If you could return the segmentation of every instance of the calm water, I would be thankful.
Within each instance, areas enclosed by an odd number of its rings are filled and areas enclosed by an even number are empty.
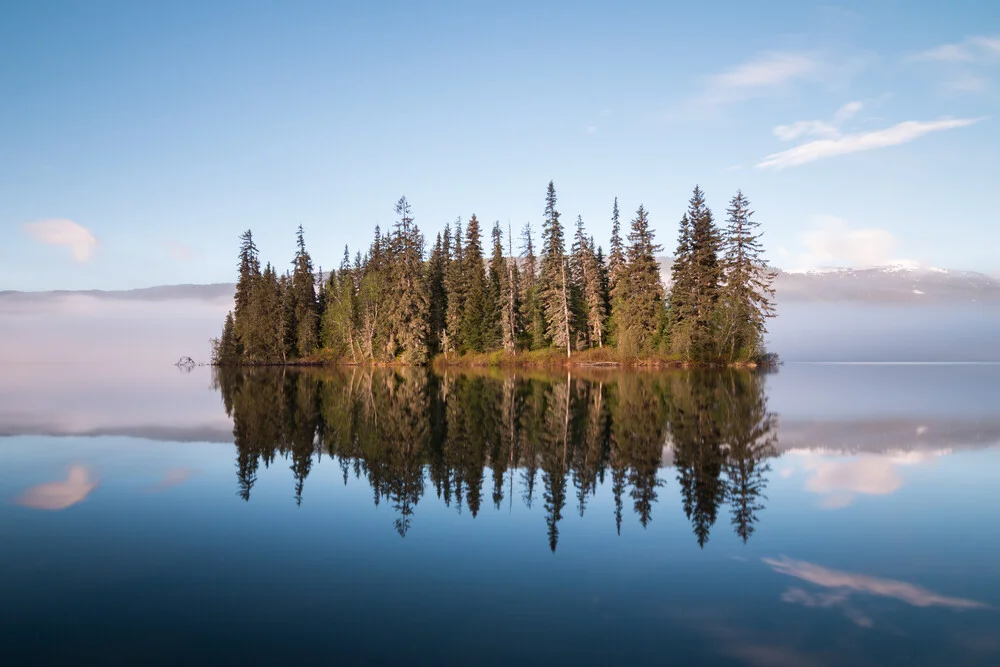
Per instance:
[[[788,364],[777,375],[719,372],[432,375],[415,371],[275,371],[213,375],[210,369],[11,365],[0,372],[0,664],[356,664],[999,665],[1000,646],[1000,365],[802,365]]]

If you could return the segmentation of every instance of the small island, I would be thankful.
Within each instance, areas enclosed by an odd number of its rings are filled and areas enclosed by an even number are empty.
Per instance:
[[[548,183],[538,252],[530,223],[521,230],[519,254],[514,254],[512,230],[492,224],[490,257],[485,257],[480,222],[473,213],[463,227],[461,218],[438,234],[429,252],[405,196],[394,205],[397,218],[392,231],[384,234],[377,225],[368,251],[352,255],[346,245],[339,269],[317,275],[300,225],[292,271],[281,274],[269,263],[263,268],[250,229],[242,234],[234,309],[227,315],[221,336],[212,340],[215,366],[309,365],[313,364],[475,366],[647,366],[770,365],[775,359],[763,347],[766,320],[774,316],[773,272],[764,259],[760,227],[742,191],[730,199],[725,227],[718,226],[700,188],[696,186],[681,219],[668,292],[662,280],[656,255],[663,247],[655,242],[647,210],[640,204],[623,239],[617,197],[611,211],[612,232],[607,254],[588,232],[578,215],[568,249],[553,182]]]

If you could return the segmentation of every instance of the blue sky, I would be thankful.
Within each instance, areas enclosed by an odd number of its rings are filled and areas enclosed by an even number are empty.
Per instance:
[[[550,3],[222,2],[9,2],[0,8],[0,289],[109,289],[233,279],[238,233],[252,228],[265,258],[284,266],[294,253],[294,229],[302,223],[313,259],[327,268],[338,263],[344,246],[366,247],[374,224],[391,225],[395,199],[405,193],[428,239],[457,216],[521,225],[540,222],[546,183],[554,179],[565,221],[581,215],[599,242],[606,245],[613,197],[629,215],[642,202],[668,252],[692,186],[700,183],[719,218],[737,187],[749,196],[765,229],[770,259],[783,268],[906,263],[996,272],[1000,229],[994,194],[1000,166],[1000,5],[991,2],[697,3]]]

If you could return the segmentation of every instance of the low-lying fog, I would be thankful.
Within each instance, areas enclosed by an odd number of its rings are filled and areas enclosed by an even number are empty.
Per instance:
[[[225,314],[231,307],[231,286],[189,286],[127,292],[95,292],[0,293],[0,363],[47,362],[63,363],[73,361],[125,364],[159,365],[173,363],[182,355],[207,362],[210,356],[210,339],[219,333]],[[786,361],[892,361],[1000,361],[1000,303],[976,301],[915,303],[856,301],[816,301],[789,299],[779,303],[779,317],[769,323],[768,347]]]

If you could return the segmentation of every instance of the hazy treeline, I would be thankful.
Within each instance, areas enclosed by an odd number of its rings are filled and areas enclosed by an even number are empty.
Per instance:
[[[611,210],[612,233],[607,254],[587,231],[581,217],[567,230],[560,217],[554,184],[549,182],[539,238],[528,224],[520,231],[519,254],[514,253],[513,231],[495,222],[487,234],[475,215],[446,226],[427,249],[406,197],[396,202],[397,221],[390,233],[376,227],[374,239],[364,254],[345,248],[340,268],[317,277],[300,226],[292,270],[282,273],[269,264],[262,269],[251,231],[242,234],[234,310],[227,316],[221,337],[214,342],[214,360],[217,365],[262,365],[317,358],[348,359],[356,363],[402,363],[420,365],[436,355],[556,349],[568,356],[584,349],[610,347],[625,357],[666,354],[679,359],[711,362],[759,359],[766,319],[773,316],[773,275],[764,261],[759,227],[742,192],[730,200],[725,227],[718,227],[700,189],[696,187],[680,223],[669,294],[661,280],[656,254],[663,249],[655,240],[647,210],[640,204],[624,237],[617,198]]]
[[[630,506],[644,528],[650,521],[667,469],[661,467],[664,445],[670,443],[676,479],[699,546],[705,544],[724,504],[729,504],[731,528],[746,542],[752,534],[763,504],[768,460],[775,455],[775,417],[768,411],[761,375],[749,371],[634,373],[589,377],[531,377],[433,373],[422,369],[351,369],[322,371],[285,369],[220,369],[216,375],[227,412],[233,419],[240,496],[249,501],[260,463],[270,466],[280,459],[290,461],[296,502],[302,503],[305,481],[315,461],[324,454],[338,460],[346,484],[349,477],[364,478],[371,487],[376,505],[386,502],[395,510],[395,529],[404,537],[429,486],[442,503],[475,516],[488,504],[498,508],[517,499],[530,507],[541,504],[551,549],[556,550],[560,521],[566,511],[583,513],[599,485],[610,483],[619,534],[625,506]]]

